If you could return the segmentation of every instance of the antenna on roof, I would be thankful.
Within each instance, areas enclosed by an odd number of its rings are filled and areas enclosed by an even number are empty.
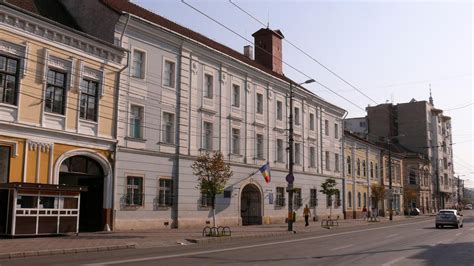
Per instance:
[[[270,15],[269,12],[270,14],[270,10],[268,10],[267,15],[267,30],[269,27],[269,23],[270,17],[269,19]]]

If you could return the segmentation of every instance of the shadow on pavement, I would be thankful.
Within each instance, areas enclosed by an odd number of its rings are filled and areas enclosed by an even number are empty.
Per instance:
[[[462,242],[464,243],[440,244],[433,246],[418,246],[418,248],[424,250],[408,258],[410,258],[418,260],[422,260],[427,265],[468,265],[472,266],[474,263],[474,242]]]

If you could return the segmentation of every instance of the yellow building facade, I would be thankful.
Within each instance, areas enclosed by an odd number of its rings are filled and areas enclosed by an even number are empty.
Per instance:
[[[362,218],[375,212],[379,205],[376,199],[372,196],[371,189],[372,184],[379,184],[381,176],[380,168],[381,156],[381,148],[372,143],[346,131],[344,137],[344,142],[345,182],[345,209],[344,213],[346,218]],[[366,211],[364,214],[364,207]]]
[[[104,225],[111,225],[113,193],[113,173],[118,91],[118,76],[125,53],[121,48],[110,45],[43,17],[21,7],[2,2],[0,8],[0,183],[15,183],[61,184],[89,186],[89,191],[81,197],[81,205],[88,205],[89,213],[81,211],[83,218],[82,230],[102,230]]]

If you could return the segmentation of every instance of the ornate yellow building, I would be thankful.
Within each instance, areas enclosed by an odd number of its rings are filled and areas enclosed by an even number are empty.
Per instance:
[[[106,224],[111,225],[114,154],[115,147],[118,88],[118,76],[125,53],[123,49],[111,45],[80,32],[73,19],[53,1],[0,1],[0,183],[22,182],[27,183],[80,185],[89,187],[89,191],[81,196],[81,205],[88,208],[81,208],[81,230],[102,230]],[[44,14],[38,10],[48,10],[48,14]],[[38,6],[47,4],[47,8]]]

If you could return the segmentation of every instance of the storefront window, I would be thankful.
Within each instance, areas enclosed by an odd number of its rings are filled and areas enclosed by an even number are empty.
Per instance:
[[[0,183],[7,183],[9,178],[10,155],[10,147],[6,146],[0,146]]]

